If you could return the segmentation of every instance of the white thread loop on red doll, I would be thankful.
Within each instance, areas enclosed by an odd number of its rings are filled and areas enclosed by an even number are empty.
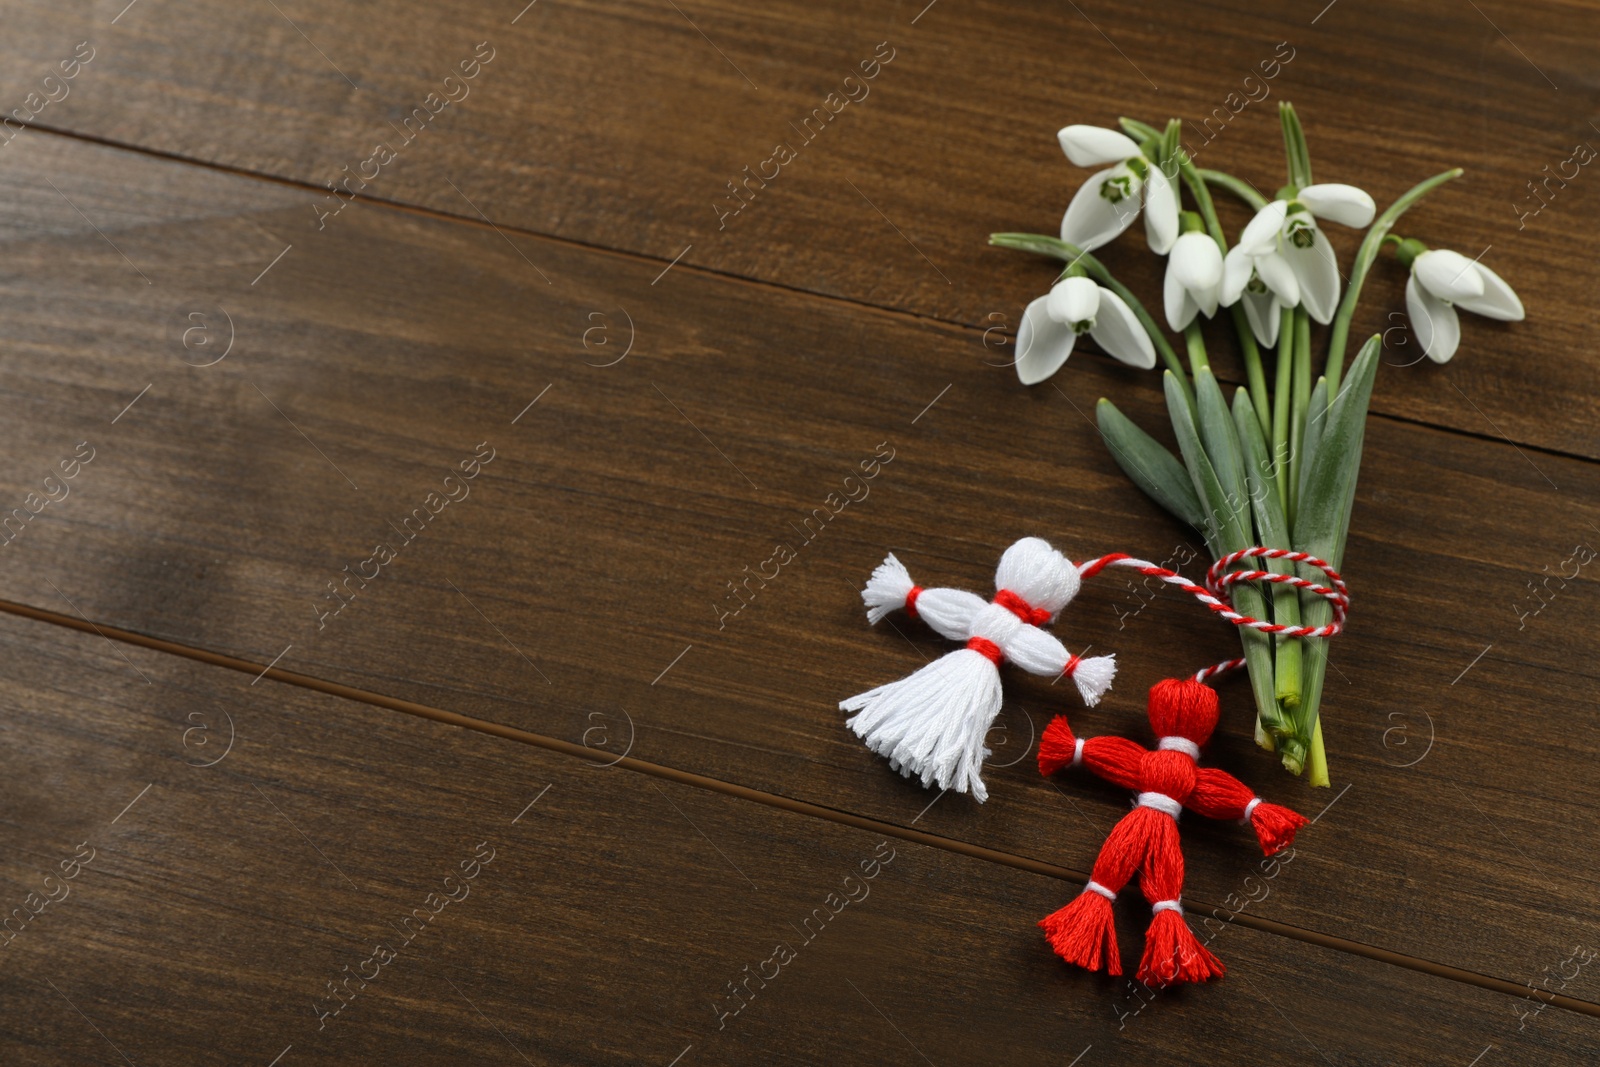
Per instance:
[[[1096,881],[1090,880],[1085,887],[1085,892],[1092,892],[1097,894],[1112,902],[1116,901],[1117,893]]]
[[[1164,736],[1158,739],[1158,750],[1165,751],[1176,751],[1184,753],[1197,762],[1200,757],[1200,746],[1189,738],[1178,736]]]
[[[1152,906],[1152,912],[1158,914],[1163,911],[1169,910],[1177,912],[1180,916],[1184,913],[1181,904],[1181,898],[1156,901]]]
[[[1248,802],[1244,810],[1242,822],[1249,823],[1255,810],[1262,802],[1262,798],[1256,796]]]
[[[1160,792],[1140,792],[1137,797],[1136,806],[1149,807],[1167,814],[1175,820],[1179,818],[1183,807],[1181,803],[1172,797]]]

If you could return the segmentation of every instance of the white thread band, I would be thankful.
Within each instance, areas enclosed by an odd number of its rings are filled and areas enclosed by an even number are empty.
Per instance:
[[[1254,811],[1258,805],[1262,803],[1261,797],[1254,797],[1247,805],[1244,811],[1243,821],[1247,823],[1250,821]]]
[[[1163,812],[1175,819],[1179,817],[1183,806],[1175,799],[1165,794],[1157,792],[1140,792],[1137,797],[1136,806],[1150,807]]]
[[[1094,892],[1113,902],[1115,901],[1117,894],[1103,885],[1095,881],[1091,880],[1085,885],[1085,892]]]
[[[1200,757],[1200,749],[1198,744],[1188,738],[1179,736],[1162,736],[1158,742],[1158,750],[1183,752],[1198,762]]]
[[[1158,914],[1163,911],[1168,910],[1176,911],[1180,916],[1184,913],[1181,904],[1181,898],[1176,898],[1172,899],[1155,902],[1152,906],[1153,913]]]
[[[1080,765],[1082,761],[1085,743],[1086,738],[1078,737],[1075,742],[1075,748],[1073,757],[1070,765],[1074,767]]]

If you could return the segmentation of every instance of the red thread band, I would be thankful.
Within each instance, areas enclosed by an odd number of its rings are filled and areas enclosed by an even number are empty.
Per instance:
[[[999,646],[990,640],[980,637],[973,637],[968,640],[966,647],[983,655],[998,667],[1003,662],[1003,654]]]
[[[1046,610],[1033,607],[1019,595],[1008,589],[1001,589],[996,594],[993,603],[1004,608],[1028,625],[1041,626],[1049,621],[1052,613]]]

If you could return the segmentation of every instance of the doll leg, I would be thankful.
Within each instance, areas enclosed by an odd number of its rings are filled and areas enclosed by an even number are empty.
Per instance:
[[[1196,982],[1222,976],[1225,970],[1222,964],[1195,936],[1184,918],[1181,903],[1184,866],[1176,821],[1166,814],[1160,813],[1161,824],[1153,833],[1140,870],[1140,882],[1143,893],[1152,906],[1154,914],[1146,935],[1146,947],[1136,975],[1138,980],[1152,986],[1163,986],[1185,982]]]
[[[1117,823],[1101,850],[1093,868],[1091,881],[1077,898],[1039,923],[1054,951],[1067,961],[1092,971],[1104,969],[1109,975],[1120,975],[1122,971],[1110,905],[1139,868],[1149,849],[1152,834],[1159,833],[1159,820],[1171,823],[1170,816],[1142,806],[1130,812]]]

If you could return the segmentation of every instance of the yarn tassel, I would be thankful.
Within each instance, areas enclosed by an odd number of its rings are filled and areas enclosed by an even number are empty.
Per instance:
[[[1071,730],[1066,716],[1056,715],[1040,736],[1037,753],[1039,769],[1043,775],[1049,776],[1073,762],[1077,753],[1077,740]]]
[[[905,608],[908,597],[915,586],[906,568],[893,554],[889,554],[884,561],[875,568],[862,593],[869,621],[873,626],[894,611]]]
[[[1286,807],[1268,802],[1256,804],[1250,820],[1260,842],[1264,855],[1272,855],[1291,844],[1298,829],[1307,824],[1308,820],[1302,815]]]
[[[919,777],[923,785],[970,793],[981,803],[988,795],[981,777],[982,762],[989,752],[983,741],[1003,705],[999,669],[990,658],[970,648],[949,653],[907,677],[841,701],[840,709],[857,713],[846,724],[876,753],[887,758],[903,775]]]
[[[1223,976],[1226,967],[1196,937],[1186,922],[1180,909],[1170,908],[1157,911],[1147,931],[1145,949],[1136,976],[1139,981],[1153,987],[1204,981]]]
[[[1117,671],[1114,654],[1084,659],[1073,657],[1065,671],[1073,680],[1086,706],[1094,707],[1111,687]]]
[[[1115,977],[1122,974],[1119,949],[1116,941],[1111,902],[1098,892],[1085,889],[1079,896],[1056,912],[1039,921],[1038,925],[1044,929],[1050,946],[1062,959],[1091,971],[1104,970]]]

